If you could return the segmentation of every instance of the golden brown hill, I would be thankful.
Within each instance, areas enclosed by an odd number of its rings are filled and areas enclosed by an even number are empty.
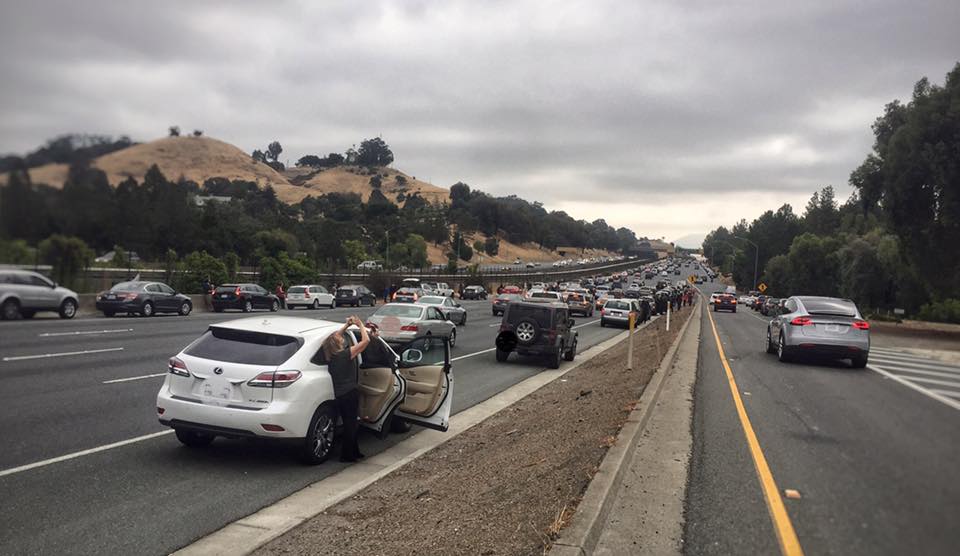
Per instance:
[[[284,173],[291,183],[303,187],[302,196],[323,194],[333,192],[350,192],[360,194],[365,202],[373,191],[369,181],[375,174],[381,177],[381,192],[394,202],[400,193],[407,195],[418,193],[425,199],[431,202],[443,202],[449,200],[449,190],[416,179],[391,168],[381,168],[371,172],[362,167],[343,166],[324,170],[316,170],[308,168],[291,168]],[[298,198],[287,202],[298,202]]]

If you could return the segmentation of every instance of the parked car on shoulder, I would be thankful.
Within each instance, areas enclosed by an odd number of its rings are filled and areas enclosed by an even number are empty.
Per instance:
[[[419,305],[423,305],[436,307],[446,319],[451,321],[459,325],[465,325],[467,320],[467,311],[461,305],[461,304],[450,297],[438,296],[423,296],[415,302]]]
[[[546,357],[548,367],[554,369],[559,368],[561,357],[568,361],[573,361],[577,352],[578,334],[573,328],[575,322],[570,317],[568,308],[564,303],[531,301],[519,301],[508,305],[501,321],[500,330],[495,341],[497,362],[505,362],[511,353],[515,352],[523,356],[537,356]]]
[[[226,284],[216,287],[212,296],[212,305],[215,312],[221,312],[227,309],[237,309],[247,313],[257,309],[267,309],[273,312],[278,311],[280,307],[279,298],[257,284],[246,283]]]
[[[363,285],[345,285],[338,288],[336,292],[335,301],[335,307],[346,305],[356,307],[367,305],[368,306],[375,306],[377,297],[373,292]]]
[[[374,323],[379,329],[381,337],[389,343],[394,344],[402,344],[420,336],[427,336],[445,338],[449,339],[450,347],[455,345],[457,336],[456,325],[445,317],[437,307],[407,303],[389,303],[382,306],[368,318],[367,322]]]
[[[286,297],[286,305],[288,309],[294,309],[297,307],[304,307],[310,309],[317,309],[320,307],[335,308],[334,295],[327,290],[324,286],[318,285],[296,285],[291,287],[287,290]]]
[[[796,296],[785,299],[777,306],[767,327],[767,353],[776,353],[780,361],[787,362],[802,355],[818,356],[833,359],[849,359],[854,368],[864,368],[868,362],[870,347],[870,325],[862,316],[854,302],[848,299],[810,296]]]
[[[158,393],[155,406],[159,423],[173,428],[179,441],[189,447],[208,446],[216,437],[273,439],[296,443],[301,459],[310,464],[320,464],[332,453],[339,418],[326,354],[321,343],[340,330],[343,324],[309,318],[272,316],[265,318],[247,318],[211,325],[201,336],[169,360],[166,378]],[[359,387],[359,425],[377,431],[384,431],[405,422],[446,432],[453,398],[453,380],[449,344],[441,337],[417,337],[395,350],[377,338],[356,358]],[[349,345],[358,344],[359,330],[352,326],[345,335]]]
[[[177,292],[170,286],[161,282],[139,281],[119,282],[108,290],[98,294],[95,301],[95,307],[107,317],[111,317],[118,313],[133,314],[149,317],[159,313],[175,313],[185,316],[190,314],[192,310],[192,301],[190,297]]]
[[[467,300],[486,300],[488,295],[484,287],[482,286],[474,285],[472,286],[467,286],[463,291],[462,299]]]
[[[634,303],[639,300],[625,299],[611,299],[606,301],[601,311],[600,327],[605,327],[609,325],[629,326],[630,313],[635,313],[635,307]],[[638,314],[634,314],[635,322]]]
[[[39,273],[31,271],[12,269],[0,269],[0,319],[9,320],[20,318],[32,318],[37,312],[46,311],[57,312],[61,318],[68,319],[73,318],[77,312],[79,296],[76,292],[61,286]]]

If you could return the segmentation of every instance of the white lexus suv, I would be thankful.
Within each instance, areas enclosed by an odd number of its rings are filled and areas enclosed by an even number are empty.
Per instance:
[[[239,319],[210,326],[206,332],[169,361],[167,376],[156,399],[159,422],[175,429],[178,440],[189,447],[207,446],[215,437],[288,439],[299,443],[304,462],[318,464],[329,458],[338,421],[332,382],[321,345],[328,336],[342,327],[340,323],[297,317],[270,316]],[[412,340],[400,348],[400,356],[380,339],[374,339],[357,359],[360,394],[360,425],[378,432],[405,428],[409,422],[446,432],[454,393],[449,346],[445,338],[428,336]],[[358,343],[359,331],[354,326],[347,335],[350,342]]]

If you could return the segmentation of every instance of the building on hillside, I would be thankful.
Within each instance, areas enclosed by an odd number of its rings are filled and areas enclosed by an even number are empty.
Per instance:
[[[194,201],[195,205],[201,207],[210,202],[225,203],[229,203],[233,198],[229,196],[202,196],[198,195],[194,197]]]
[[[638,241],[638,248],[640,256],[646,258],[656,258],[660,259],[675,256],[675,247],[673,243],[668,243],[660,240],[652,239],[642,239]]]

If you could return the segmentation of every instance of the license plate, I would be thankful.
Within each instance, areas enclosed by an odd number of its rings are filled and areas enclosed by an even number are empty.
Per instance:
[[[228,298],[229,296],[229,294],[221,294],[220,297],[223,298]]]
[[[114,300],[116,299],[116,295],[112,294],[109,294],[105,297],[110,300]]]
[[[839,332],[839,325],[831,325],[827,324],[829,325],[825,325],[825,331],[828,332]]]
[[[210,379],[203,382],[201,386],[200,391],[204,402],[211,405],[224,406],[228,403],[232,396],[233,389],[231,384],[226,381]]]

